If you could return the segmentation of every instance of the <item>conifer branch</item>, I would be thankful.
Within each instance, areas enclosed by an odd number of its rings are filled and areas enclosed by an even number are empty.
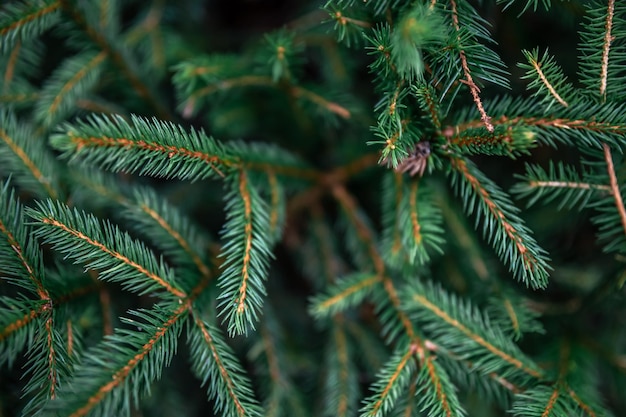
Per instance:
[[[77,8],[68,0],[58,0],[62,7],[72,18],[76,23],[99,48],[110,58],[114,65],[118,67],[120,71],[140,97],[145,100],[147,104],[153,108],[156,113],[161,119],[170,120],[172,119],[168,111],[136,72],[126,56],[116,49],[114,45],[96,28],[90,25]]]
[[[25,3],[7,10],[6,14],[2,15],[3,20],[0,20],[0,51],[7,50],[14,40],[21,41],[35,36],[43,32],[55,23],[61,4],[61,0],[47,0],[36,4],[31,4]]]
[[[597,417],[598,414],[591,408],[591,406],[584,402],[577,394],[573,389],[569,388],[567,392],[569,395],[586,415],[590,417]]]
[[[0,94],[0,102],[14,104],[18,105],[21,104],[25,104],[34,102],[38,100],[40,96],[38,93],[20,93],[18,94]]]
[[[351,222],[354,226],[360,239],[367,245],[368,253],[371,258],[375,272],[380,276],[384,276],[385,270],[384,261],[380,256],[374,242],[374,238],[369,229],[357,215],[357,204],[353,197],[349,194],[343,185],[335,184],[331,189],[332,195],[341,205],[347,214]]]
[[[416,318],[424,324],[424,331],[433,331],[438,336],[442,338],[440,343],[445,345],[444,341],[455,345],[454,337],[444,329],[438,323],[430,321],[426,317],[436,317],[475,343],[499,361],[527,376],[540,380],[544,378],[544,373],[525,358],[508,339],[504,338],[502,334],[491,327],[488,322],[484,322],[477,313],[470,313],[472,307],[460,300],[454,300],[441,289],[430,287],[424,287],[420,284],[416,284],[413,291],[407,297],[407,308],[417,312]],[[501,365],[489,364],[487,359],[483,357],[481,366],[489,370],[494,370],[500,377],[512,373]],[[453,352],[458,349],[473,351],[469,346],[450,346],[447,348]],[[471,326],[466,324],[462,321],[473,322]],[[427,316],[422,316],[420,312],[426,312]],[[470,357],[461,354],[462,359]],[[419,310],[414,310],[416,306]]]
[[[269,234],[275,235],[278,227],[278,223],[279,211],[281,207],[280,200],[280,196],[281,192],[279,189],[279,185],[275,174],[272,170],[267,172],[270,191],[270,206],[269,229]]]
[[[93,217],[70,209],[49,200],[47,206],[40,202],[37,210],[29,210],[29,216],[38,221],[36,234],[78,262],[84,262],[89,267],[100,270],[102,278],[121,282],[126,288],[143,293],[149,290],[163,289],[175,297],[182,298],[186,296],[185,292],[175,286],[172,272],[145,247],[106,222],[102,225]],[[105,236],[111,236],[111,241]]]
[[[209,381],[209,397],[215,401],[215,409],[217,413],[225,412],[230,416],[248,417],[261,416],[261,410],[257,403],[249,399],[252,390],[250,382],[245,376],[241,367],[237,362],[233,354],[220,336],[218,329],[211,326],[194,313],[193,320],[195,328],[190,328],[189,335],[192,359],[196,373],[204,382]]]
[[[504,44],[507,57],[515,52],[516,25],[502,25],[492,34],[489,22],[507,22],[506,8],[513,4],[531,14],[541,0],[498,0],[505,8],[465,1],[329,0],[324,9],[257,37],[266,14],[233,16],[237,37],[224,37],[225,8],[211,6],[207,21],[203,1],[131,3],[103,0],[91,7],[81,0],[6,0],[0,7],[0,102],[9,107],[0,114],[0,176],[11,178],[27,205],[23,210],[7,187],[0,190],[0,306],[0,389],[9,388],[0,405],[0,414],[17,410],[23,415],[114,416],[184,413],[209,400],[212,414],[228,417],[330,416],[405,417],[416,414],[443,417],[507,413],[519,417],[621,415],[625,405],[609,375],[626,370],[626,359],[605,342],[624,336],[619,326],[599,325],[577,331],[585,322],[604,323],[621,313],[626,274],[618,271],[626,250],[626,214],[622,182],[626,129],[626,53],[626,2],[590,0],[581,8],[576,79],[568,82],[572,62],[537,50],[524,51],[523,73],[510,73],[491,45]],[[521,211],[493,175],[517,170],[501,158],[532,160],[511,190],[534,209]],[[155,88],[172,82],[179,111],[195,127],[165,121],[172,113]],[[177,381],[190,370],[205,391],[199,396]],[[518,85],[520,79],[528,81],[526,96],[515,89],[503,94],[482,87]],[[548,254],[536,241],[549,239],[556,272],[551,280]],[[188,361],[173,361],[183,329]],[[6,385],[23,374],[22,399],[12,398],[15,387]],[[571,15],[572,9],[556,3],[547,17]],[[358,150],[359,138],[382,148],[366,154]],[[271,16],[272,27],[279,27],[285,11]],[[129,309],[130,317],[112,320],[119,309]],[[329,21],[335,36],[318,34]],[[133,117],[147,108],[156,118]],[[523,353],[527,344],[543,346]],[[552,222],[552,204],[560,211]],[[220,229],[219,244],[210,235]],[[191,181],[182,185],[161,179]]]
[[[418,181],[412,181],[410,188],[409,200],[410,210],[410,217],[412,229],[412,234],[414,243],[418,246],[420,246],[423,240],[421,229],[420,219],[418,219],[417,205],[417,201]]]
[[[136,270],[140,273],[156,283],[177,297],[181,298],[185,296],[183,292],[173,287],[164,279],[118,252],[110,249],[104,244],[96,240],[90,238],[81,232],[68,226],[56,219],[48,217],[41,218],[41,223],[57,228],[66,233],[76,238],[79,242],[83,242],[87,245],[92,246],[97,249],[126,265]]]
[[[477,276],[483,281],[489,280],[489,270],[482,255],[475,238],[469,232],[468,228],[461,219],[459,214],[452,210],[449,206],[449,202],[447,198],[441,195],[443,193],[436,193],[436,200],[442,208],[442,213],[445,223],[451,230],[463,252],[466,253],[472,267]]]
[[[30,158],[22,148],[18,146],[15,142],[7,133],[4,129],[0,129],[0,137],[2,140],[15,154],[24,164],[32,174],[33,177],[39,180],[45,178],[44,176],[37,166]],[[49,196],[56,198],[56,193],[54,189],[46,182],[42,181],[42,185],[46,190]]]
[[[150,207],[143,203],[140,207],[146,214],[157,222],[180,246],[189,256],[200,272],[204,276],[210,275],[210,270],[208,266],[201,258],[197,252],[193,249],[188,241],[183,238],[179,232],[172,227],[160,214]]]
[[[14,22],[7,26],[0,28],[0,36],[5,36],[9,32],[15,30],[24,26],[31,22],[35,21],[44,15],[49,14],[57,10],[61,5],[61,1],[54,1],[47,5],[41,9],[35,10],[22,18],[18,21]]]
[[[541,68],[541,63],[532,57],[528,56],[532,66],[536,72],[544,86],[547,88],[551,96],[556,100],[564,107],[568,107],[569,105],[558,93],[553,85],[549,81],[544,73]]]
[[[358,274],[345,277],[329,288],[328,294],[323,294],[312,299],[310,311],[316,318],[329,317],[359,303],[372,292],[374,286],[382,282],[383,278],[378,275]]]
[[[37,318],[42,318],[43,324],[38,330],[43,334],[37,335],[32,347],[33,353],[30,361],[36,361],[40,358],[44,362],[30,368],[31,377],[27,390],[46,390],[46,398],[55,398],[58,381],[58,353],[56,347],[56,336],[54,326],[54,304],[48,290],[44,284],[44,271],[39,252],[34,249],[32,243],[26,240],[29,232],[24,225],[22,209],[8,183],[0,186],[2,197],[0,204],[0,236],[2,240],[0,244],[0,267],[3,277],[10,279],[17,285],[29,289],[37,295],[39,306],[21,315],[13,316],[15,321],[6,323],[0,334],[0,342],[15,333],[25,328]],[[25,304],[21,303],[17,310],[24,312]],[[38,345],[43,342],[40,350],[33,346]],[[46,381],[42,384],[38,384],[39,380]],[[10,347],[7,354],[11,355]],[[6,250],[6,254],[1,253]]]
[[[111,299],[110,292],[105,287],[100,285],[98,289],[98,293],[101,309],[101,313],[103,326],[103,335],[112,335],[114,331],[112,320],[112,312]]]
[[[528,182],[528,186],[532,188],[560,188],[577,189],[592,190],[611,191],[611,189],[608,185],[598,184],[593,184],[581,182],[557,181],[540,181],[537,180]]]
[[[490,118],[484,108],[480,96],[480,90],[474,81],[470,71],[465,52],[461,44],[461,36],[457,34],[457,40],[459,43],[459,56],[465,79],[460,81],[468,86],[474,102],[481,116],[482,121],[489,132],[493,132],[494,128]],[[454,0],[450,0],[451,11],[454,27],[457,33],[460,31],[460,24],[456,1]]]
[[[22,316],[14,321],[8,324],[4,327],[0,333],[0,342],[3,342],[9,337],[16,332],[24,328],[39,316],[44,310],[44,304],[40,304],[38,308],[30,310]]]
[[[340,416],[348,416],[348,406],[350,395],[348,391],[348,387],[349,381],[348,382],[349,372],[348,366],[349,358],[349,354],[347,350],[347,342],[345,333],[341,327],[337,324],[334,331],[334,337],[337,344],[336,349],[340,367],[339,372],[340,378],[339,385],[340,391],[338,394],[339,401],[337,405],[337,410],[335,415]],[[340,321],[337,318],[336,321]]]
[[[8,245],[14,252],[21,266],[26,273],[28,278],[34,287],[36,293],[40,299],[46,303],[50,301],[50,296],[48,292],[45,288],[40,277],[36,271],[39,267],[36,265],[31,264],[31,262],[26,256],[22,247],[22,245],[16,238],[13,232],[9,230],[9,226],[0,217],[0,234],[4,235],[5,238]],[[3,192],[7,193],[7,188],[4,186]]]
[[[261,328],[261,336],[264,349],[265,352],[269,370],[269,375],[274,385],[280,386],[284,385],[284,377],[279,364],[279,360],[276,353],[276,348],[268,330],[265,326]]]
[[[405,331],[412,343],[420,343],[412,324],[407,315],[400,308],[400,299],[396,288],[392,281],[386,274],[384,262],[379,253],[376,247],[370,230],[356,214],[357,210],[356,203],[353,198],[342,185],[336,185],[331,190],[334,197],[341,205],[347,214],[351,223],[354,225],[360,239],[365,243],[374,266],[375,271],[382,280],[384,289],[391,304],[396,311],[397,316]]]
[[[147,238],[179,267],[190,265],[196,268],[203,278],[211,275],[210,268],[203,254],[208,246],[210,238],[201,233],[196,231],[197,227],[175,207],[160,199],[154,190],[145,188],[135,191],[132,201],[120,195],[121,203],[125,208],[123,215],[133,224],[133,228],[137,230]],[[114,200],[119,196],[113,195]]]
[[[466,327],[451,317],[434,304],[421,295],[414,295],[412,300],[422,305],[450,325],[453,326],[465,334],[477,343],[513,366],[520,369],[531,376],[537,378],[541,378],[541,373],[534,369],[525,367],[521,361],[513,357],[494,346],[479,335],[473,333]]]
[[[102,52],[96,54],[92,52],[83,52],[65,61],[54,73],[43,88],[36,110],[36,118],[47,126],[52,126],[73,110],[82,96],[86,94],[99,79],[102,68],[102,64],[106,62],[107,54]]]
[[[421,410],[428,408],[431,415],[435,414],[447,417],[458,416],[465,416],[465,410],[461,407],[449,377],[442,367],[437,363],[435,355],[425,355],[419,375],[417,385],[419,388],[416,394],[419,398],[418,402]]]
[[[380,372],[380,377],[374,389],[376,393],[373,396],[366,400],[366,404],[361,411],[363,417],[379,417],[387,414],[390,409],[399,396],[401,390],[407,387],[410,380],[416,369],[414,357],[417,351],[417,345],[412,344],[408,346],[401,346],[397,348],[391,359]]]
[[[188,315],[189,303],[182,303],[175,309],[170,311],[165,321],[158,326],[150,328],[151,332],[140,338],[136,336],[131,339],[130,343],[136,344],[141,343],[137,351],[117,349],[118,354],[124,352],[128,358],[122,362],[108,364],[101,372],[114,371],[106,377],[90,378],[87,373],[76,376],[75,381],[83,380],[83,386],[74,385],[74,389],[79,389],[81,396],[77,393],[65,394],[72,397],[64,400],[73,406],[73,411],[69,417],[82,417],[87,415],[99,406],[105,415],[111,407],[118,407],[115,403],[111,404],[112,396],[119,395],[119,390],[124,390],[129,378],[139,379],[142,372],[144,378],[149,376],[143,372],[137,371],[138,367],[146,366],[145,361],[159,361],[163,359],[168,362],[173,352],[158,353],[164,344],[172,344],[166,339],[177,335],[183,319]],[[107,354],[106,342],[95,354],[100,355]],[[164,363],[158,363],[150,373],[159,372]],[[113,344],[115,339],[109,339],[108,343]],[[133,391],[137,392],[138,387],[133,387]],[[92,360],[98,360],[95,355]],[[143,318],[150,318],[144,314]],[[135,383],[142,383],[136,379]],[[140,339],[146,340],[140,343]]]
[[[545,128],[553,128],[562,129],[566,131],[586,131],[603,134],[607,134],[614,133],[619,135],[626,132],[626,124],[614,124],[586,119],[581,119],[534,117],[508,117],[504,116],[497,119],[493,120],[494,125],[503,125],[501,124],[512,125],[518,123],[522,123],[528,126],[533,126]],[[453,137],[454,132],[463,131],[474,128],[479,127],[482,121],[471,121],[456,126],[452,128],[447,128],[443,131],[445,136]]]
[[[183,116],[187,118],[194,114],[196,102],[200,99],[219,92],[223,92],[234,88],[253,87],[262,87],[285,88],[288,93],[294,98],[303,98],[332,113],[344,119],[349,119],[351,116],[351,112],[340,104],[330,101],[316,93],[303,87],[296,85],[283,86],[282,84],[278,84],[271,77],[259,75],[245,75],[240,77],[228,79],[223,79],[218,82],[199,89],[190,94],[183,105]],[[207,72],[211,69],[203,69]]]
[[[249,328],[254,328],[254,324],[262,307],[265,294],[264,282],[267,278],[268,263],[271,256],[268,232],[269,228],[269,219],[266,205],[250,182],[246,171],[241,170],[232,185],[231,191],[227,196],[226,208],[227,212],[227,222],[224,228],[223,236],[226,240],[222,256],[226,258],[223,265],[223,270],[218,280],[218,285],[222,288],[221,301],[220,305],[223,309],[221,313],[228,324],[228,330],[231,335],[246,333]]]
[[[22,48],[22,42],[18,40],[15,45],[12,49],[6,67],[5,73],[3,79],[4,79],[3,92],[8,91],[9,86],[14,78],[15,70],[16,65],[18,61],[18,57]]]
[[[210,138],[193,130],[189,133],[183,131],[181,127],[173,124],[154,120],[152,124],[146,120],[135,116],[131,117],[132,127],[121,116],[113,116],[112,122],[104,118],[92,117],[87,122],[81,122],[74,126],[66,126],[67,132],[52,136],[51,143],[67,155],[82,154],[82,162],[93,162],[114,172],[124,170],[132,173],[138,171],[142,174],[189,179],[203,179],[215,174],[224,177],[218,166],[229,168],[235,166],[235,162],[226,158],[223,148]]]
[[[614,14],[615,2],[614,0],[608,0],[607,9],[607,13],[605,27],[604,43],[602,49],[602,61],[600,75],[600,95],[604,100],[606,97],[606,91],[608,74],[609,58],[609,53],[614,37],[612,34],[612,30]]]
[[[611,152],[610,148],[607,144],[603,144],[603,149],[605,160],[607,166],[607,170],[610,182],[611,193],[614,199],[617,210],[618,211],[624,233],[626,233],[626,209],[624,205],[618,181],[616,176]]]
[[[251,259],[250,253],[252,246],[252,213],[250,197],[247,188],[247,180],[245,171],[241,171],[239,179],[239,192],[243,201],[244,209],[244,222],[245,220],[244,232],[245,240],[243,254],[243,263],[241,273],[242,280],[237,299],[237,307],[236,305],[237,314],[242,314],[246,304],[247,289],[249,278],[249,267]]]
[[[324,368],[326,374],[324,388],[326,400],[324,406],[324,415],[330,416],[347,417],[355,414],[358,392],[358,387],[357,372],[353,362],[352,356],[353,352],[352,346],[347,334],[345,323],[345,318],[340,314],[336,314],[333,318],[330,339],[326,348]]]
[[[516,217],[517,209],[512,206],[505,194],[498,189],[492,182],[463,159],[454,157],[451,160],[452,166],[461,176],[459,184],[461,194],[464,198],[464,205],[470,212],[477,206],[485,217],[484,233],[489,241],[493,243],[498,254],[503,260],[509,262],[509,267],[514,274],[528,284],[535,288],[545,287],[547,283],[548,267],[544,252],[529,234],[528,228]],[[515,255],[511,257],[507,240],[515,247]]]
[[[15,117],[11,113],[3,112],[0,115],[0,120],[3,124],[0,128],[0,140],[24,166],[32,179],[44,190],[46,195],[53,198],[59,198],[59,194],[54,186],[53,176],[47,171],[51,170],[52,161],[48,159],[52,157],[43,148],[43,143],[33,143],[32,132],[19,126]]]

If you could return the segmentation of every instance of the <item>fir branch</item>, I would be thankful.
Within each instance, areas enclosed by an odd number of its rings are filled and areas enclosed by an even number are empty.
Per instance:
[[[32,340],[29,347],[32,353],[29,362],[30,381],[26,389],[27,393],[39,391],[46,398],[54,398],[58,382],[58,337],[54,328],[54,320],[53,301],[44,283],[44,269],[40,254],[26,238],[30,232],[24,225],[22,209],[14,195],[13,190],[9,193],[8,183],[0,186],[4,197],[0,203],[0,235],[3,239],[0,243],[0,267],[16,284],[32,291],[38,296],[41,303],[37,310],[32,310],[14,323],[7,324],[1,335],[1,339],[26,325],[32,320],[42,318],[39,324],[44,326]],[[40,389],[43,380],[46,388]],[[8,255],[3,254],[8,251]]]
[[[266,176],[277,175],[301,182],[319,181],[324,179],[321,173],[317,170],[313,168],[305,161],[291,153],[283,149],[271,144],[259,143],[245,143],[241,141],[233,141],[225,145],[225,151],[234,161],[231,165],[249,171],[263,172]]]
[[[14,190],[9,188],[9,183],[0,184],[0,269],[5,279],[14,284],[26,289],[35,294],[45,303],[49,303],[51,298],[44,284],[44,268],[38,248],[28,237],[32,231],[24,225],[23,207],[16,198]]]
[[[13,106],[17,108],[25,106],[29,106],[34,103],[39,99],[39,93],[33,92],[31,87],[22,85],[19,88],[23,89],[24,91],[2,94],[0,94],[0,102],[5,103],[8,105]],[[15,82],[11,84],[13,87],[16,83]]]
[[[493,132],[494,128],[491,122],[491,118],[487,114],[480,98],[480,90],[474,81],[467,61],[466,53],[461,44],[461,36],[458,33],[457,38],[459,45],[459,56],[465,79],[462,82],[469,87],[473,99],[477,109],[486,128],[489,132]],[[456,32],[459,33],[460,28],[459,17],[456,1],[454,0],[450,0],[452,19]]]
[[[510,125],[498,125],[494,122],[494,132],[490,133],[486,133],[483,127],[476,129],[472,128],[453,133],[449,129],[442,133],[449,138],[445,147],[462,154],[480,154],[500,156],[507,156],[514,160],[517,156],[529,154],[531,149],[537,146],[537,134],[527,127],[523,125],[514,126]]]
[[[604,40],[602,51],[602,62],[600,80],[600,96],[604,98],[606,97],[606,93],[609,59],[609,54],[613,38],[612,31],[614,12],[615,4],[615,0],[608,0]]]
[[[14,113],[6,111],[0,111],[0,161],[3,161],[5,166],[0,169],[7,176],[6,168],[13,174],[16,182],[29,191],[37,195],[55,198],[62,197],[57,182],[60,168],[42,139],[36,135],[28,124],[20,123]]]
[[[574,411],[566,401],[566,398],[558,387],[539,387],[541,388],[532,389],[522,394],[518,394],[517,400],[512,409],[513,415],[526,417],[537,416],[545,417],[570,415]]]
[[[266,306],[266,310],[258,334],[258,346],[257,355],[263,354],[264,359],[257,362],[265,362],[257,372],[261,372],[269,377],[261,386],[265,396],[264,405],[264,417],[280,417],[284,411],[288,414],[306,417],[310,415],[309,409],[303,405],[300,392],[289,375],[290,370],[288,366],[289,361],[283,329],[274,315],[270,306]]]
[[[209,244],[209,239],[195,227],[189,219],[166,201],[159,198],[153,189],[145,187],[134,190],[132,201],[126,202],[123,216],[129,220],[135,229],[139,231],[168,257],[180,266],[191,265],[204,277],[209,277],[211,273],[205,254]]]
[[[571,209],[575,207],[579,209],[586,208],[592,198],[611,191],[609,185],[591,183],[584,180],[574,167],[560,163],[555,164],[551,162],[547,171],[537,165],[526,164],[526,175],[516,177],[523,181],[518,183],[510,190],[521,198],[530,197],[528,207],[543,199],[547,203],[560,198],[558,209]]]
[[[326,361],[325,365],[326,375],[324,386],[325,395],[324,416],[345,417],[354,415],[356,411],[356,405],[358,398],[358,388],[357,371],[353,359],[353,349],[348,338],[344,322],[344,318],[340,315],[336,315],[333,320],[333,325],[330,331],[332,332],[326,350]]]
[[[27,354],[29,358],[25,368],[30,377],[28,382],[24,388],[24,395],[33,396],[22,412],[26,415],[33,414],[43,408],[48,400],[54,400],[57,396],[57,390],[62,379],[68,376],[67,369],[71,364],[71,358],[67,358],[67,354],[64,347],[64,339],[54,327],[54,319],[55,313],[51,303],[43,304],[43,329],[30,346]]]
[[[363,29],[368,29],[373,25],[369,22],[353,17],[346,16],[346,11],[337,10],[333,6],[332,10],[329,6],[331,2],[328,2],[325,7],[331,19],[335,21],[334,29],[337,33],[337,38],[339,42],[345,42],[348,47],[352,45],[353,42],[358,42]]]
[[[444,368],[439,364],[434,355],[427,355],[424,359],[419,373],[417,379],[416,385],[418,389],[415,395],[418,399],[418,406],[421,412],[427,411],[429,416],[440,416],[444,417],[461,416],[468,415],[461,405],[453,384]]]
[[[380,417],[387,414],[398,399],[401,393],[407,389],[416,371],[416,365],[415,356],[418,349],[417,345],[411,344],[407,346],[406,344],[399,344],[391,358],[380,371],[373,386],[374,393],[365,400],[361,413],[361,417]]]
[[[17,65],[19,55],[22,48],[22,41],[17,41],[15,45],[12,49],[7,62],[5,73],[3,79],[4,81],[3,92],[7,91],[10,85],[14,78],[16,63]]]
[[[31,39],[36,37],[57,23],[59,16],[61,1],[57,0],[44,0],[34,3],[26,1],[20,4],[10,4],[5,6],[2,10],[0,22],[0,52],[4,53],[10,49],[16,42]]]
[[[342,185],[336,184],[331,189],[333,196],[338,201],[348,217],[349,221],[355,228],[358,239],[363,242],[365,246],[375,271],[379,276],[383,276],[385,272],[384,262],[377,250],[371,230],[364,221],[358,215],[358,210],[357,203]]]
[[[543,333],[546,331],[537,319],[539,314],[531,309],[526,299],[508,289],[504,289],[494,296],[489,298],[489,302],[486,311],[491,319],[493,324],[512,336],[513,340],[517,340],[521,338],[524,333],[532,332]]]
[[[626,21],[624,17],[625,8],[622,2],[609,1],[593,1],[587,4],[585,18],[580,35],[581,41],[579,48],[580,52],[580,77],[582,82],[593,95],[599,98],[601,102],[608,102],[614,98],[620,101],[623,97],[622,88],[625,78],[622,69],[624,61],[622,50],[624,44],[623,35],[626,28]]]
[[[364,220],[357,216],[357,205],[353,198],[343,186],[336,185],[331,190],[335,198],[340,204],[348,216],[349,220],[355,229],[359,239],[365,244],[374,266],[374,269],[378,276],[382,279],[385,297],[385,301],[391,308],[387,309],[381,308],[381,311],[389,311],[388,318],[393,317],[398,320],[404,331],[410,340],[415,343],[419,342],[412,324],[408,317],[400,308],[400,299],[396,288],[390,277],[386,275],[384,262],[374,242],[372,234]],[[389,331],[390,336],[398,332],[393,331]]]
[[[83,164],[93,164],[115,172],[124,171],[169,178],[177,178],[189,180],[195,180],[224,175],[218,167],[231,168],[236,162],[229,158],[223,147],[203,133],[192,130],[189,134],[179,126],[171,123],[145,119],[134,116],[130,117],[132,125],[119,116],[113,116],[111,120],[104,117],[92,116],[85,122],[79,122],[74,125],[64,124],[65,132],[52,135],[51,144],[64,153],[65,157],[73,156],[80,157]]]
[[[404,189],[403,184],[403,176],[399,172],[387,173],[383,179],[382,191],[382,216],[383,230],[382,235],[381,250],[387,264],[396,269],[400,268],[404,261],[403,257],[404,253],[401,238],[401,225],[400,220]]]
[[[32,80],[42,76],[39,69],[42,65],[44,50],[44,44],[38,38],[25,41],[16,41],[9,52],[5,55],[0,54],[0,72],[4,72],[4,85],[2,88],[2,92],[6,93],[26,90],[25,86],[30,86],[33,91],[35,88],[31,83]]]
[[[69,208],[59,203],[48,200],[47,203],[38,202],[36,210],[29,209],[27,214],[35,220],[36,235],[77,262],[84,263],[87,268],[99,270],[101,279],[122,283],[124,288],[143,294],[157,290],[165,290],[168,295],[183,298],[187,295],[176,285],[173,273],[162,261],[158,261],[152,252],[139,242],[132,240],[130,236],[109,223],[99,221],[93,216]]]
[[[67,60],[53,73],[44,86],[35,110],[37,120],[47,126],[54,126],[57,122],[62,120],[74,110],[77,104],[97,82],[103,69],[103,65],[106,61],[107,55],[103,52],[97,53],[90,51],[85,51]]]
[[[345,277],[330,287],[325,294],[320,294],[314,297],[310,302],[310,312],[316,319],[326,318],[341,312],[362,302],[371,292],[374,286],[378,285],[382,280],[381,276],[375,275],[358,273],[353,275]]]
[[[126,324],[139,327],[143,332],[117,329],[115,334],[88,352],[84,362],[78,365],[70,387],[59,394],[59,399],[51,404],[51,410],[71,410],[70,417],[121,415],[128,415],[131,395],[137,402],[139,395],[148,393],[152,382],[159,378],[164,366],[168,366],[176,349],[178,337],[182,329],[184,320],[188,316],[189,304],[185,302],[161,307],[156,307],[152,310],[131,311],[140,321],[124,318]]]
[[[413,180],[404,194],[400,208],[402,219],[402,225],[401,229],[403,246],[408,255],[408,263],[422,265],[428,262],[433,252],[441,254],[444,243],[441,214],[433,201],[432,193],[424,181]]]
[[[0,297],[0,331],[0,365],[8,364],[11,367],[20,353],[33,342],[41,323],[37,320],[44,311],[44,306],[48,306],[48,304],[39,300],[31,300],[21,296],[19,297]]]
[[[188,96],[181,105],[183,117],[190,118],[196,111],[196,103],[200,100],[219,92],[224,92],[234,88],[259,87],[271,87],[275,88],[281,86],[274,81],[271,77],[259,75],[242,75],[244,76],[234,78],[222,79],[217,82],[198,89]],[[351,112],[343,106],[327,99],[316,93],[308,89],[297,85],[290,85],[286,87],[286,92],[294,98],[302,98],[309,101],[328,112],[332,113],[344,119],[349,119],[351,116]]]
[[[508,196],[483,174],[470,162],[460,158],[452,158],[451,162],[453,168],[456,172],[452,180],[463,200],[465,210],[471,213],[476,209],[479,216],[484,220],[483,233],[487,239],[494,247],[499,257],[509,264],[509,268],[518,279],[535,288],[542,288],[547,285],[548,267],[545,251],[539,247],[530,234],[529,230],[517,216],[518,209],[510,202]]]
[[[603,147],[604,155],[607,167],[608,177],[609,175],[610,182],[611,196],[612,194],[620,218],[622,227],[626,234],[626,209],[624,205],[618,181],[616,176],[612,157],[610,147],[604,143]]]
[[[418,99],[421,107],[429,116],[429,119],[435,129],[437,134],[441,134],[441,130],[442,126],[441,121],[441,111],[437,97],[437,96],[433,88],[429,85],[419,85],[413,88],[414,93]]]
[[[222,255],[225,259],[222,265],[223,270],[218,279],[218,285],[223,289],[220,298],[221,314],[228,325],[228,330],[231,335],[246,333],[249,328],[253,328],[263,304],[263,298],[266,293],[263,281],[267,279],[267,273],[271,252],[268,233],[269,223],[267,208],[257,191],[249,181],[247,172],[242,170],[232,183],[230,192],[226,196],[227,220],[223,230],[224,248]]]
[[[230,348],[221,337],[219,329],[210,325],[194,313],[193,326],[188,326],[188,343],[191,350],[192,366],[197,377],[203,380],[203,384],[208,383],[208,394],[210,399],[215,401],[215,412],[220,415],[245,417],[262,416],[262,411],[254,398],[251,384]]]
[[[450,228],[453,236],[462,252],[468,260],[477,277],[483,281],[488,281],[490,272],[476,238],[471,232],[459,213],[451,208],[449,198],[442,192],[439,191],[435,193],[435,198],[441,210],[445,225]]]
[[[81,13],[78,8],[74,6],[70,0],[58,0],[64,10],[96,45],[109,57],[114,65],[118,67],[123,76],[127,79],[132,87],[142,99],[155,110],[156,114],[162,119],[169,120],[171,119],[169,112],[161,103],[150,89],[144,82],[135,69],[135,63],[131,61],[129,56],[116,48],[114,44],[102,33],[95,27],[91,26],[85,17]]]
[[[536,73],[537,80],[530,83],[529,88],[537,88],[536,94],[540,93],[544,90],[546,90],[544,101],[555,100],[564,107],[569,107],[568,102],[559,94],[557,90],[561,89],[565,92],[571,92],[572,88],[570,84],[566,84],[566,79],[561,68],[555,63],[552,56],[549,56],[547,50],[540,59],[536,48],[532,53],[527,51],[522,51],[530,64],[527,74],[525,78],[534,78]]]
[[[431,285],[424,285],[415,283],[406,297],[404,308],[414,313],[412,318],[422,323],[424,332],[431,333],[434,341],[450,350],[465,359],[475,358],[480,364],[477,369],[487,375],[493,372],[502,377],[507,378],[511,376],[525,380],[529,377],[540,380],[544,378],[543,372],[531,361],[522,354],[517,347],[496,328],[491,326],[488,318],[473,307],[470,303]],[[447,326],[440,326],[443,322]]]
[[[269,233],[274,236],[274,240],[278,240],[282,232],[280,225],[284,222],[284,210],[285,206],[284,201],[284,194],[282,188],[279,183],[274,172],[270,170],[267,174],[270,191],[270,204],[269,227]]]

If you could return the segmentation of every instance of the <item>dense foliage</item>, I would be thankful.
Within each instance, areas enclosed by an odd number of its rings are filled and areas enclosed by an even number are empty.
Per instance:
[[[625,295],[626,227],[624,151],[626,147],[626,3],[613,0],[570,1],[358,0],[245,2],[80,0],[7,0],[0,9],[0,415],[85,416],[501,416],[626,416],[626,316]]]

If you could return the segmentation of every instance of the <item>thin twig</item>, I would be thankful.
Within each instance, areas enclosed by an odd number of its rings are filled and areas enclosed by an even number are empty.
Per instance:
[[[613,195],[618,212],[620,216],[621,221],[625,234],[626,232],[626,209],[625,209],[614,168],[610,147],[607,144],[603,144],[604,154],[607,165],[607,169],[610,180],[611,194]]]
[[[556,100],[564,107],[568,107],[569,105],[557,92],[556,90],[549,81],[541,69],[541,64],[533,59],[531,59],[531,64],[537,73],[540,79],[544,85],[549,91],[552,96]]]
[[[479,95],[480,90],[472,78],[465,53],[464,49],[460,49],[459,54],[465,78],[466,79],[460,81],[469,87],[469,88],[474,101],[481,116],[481,119],[489,132],[493,132],[494,128],[491,122],[491,118],[487,114],[484,108]],[[455,0],[450,0],[453,21],[455,29],[458,33],[460,30],[457,7]],[[457,34],[457,39],[460,44],[460,35]]]
[[[604,99],[606,92],[607,81],[608,75],[608,71],[609,55],[611,43],[614,38],[611,33],[612,31],[614,12],[615,0],[609,0],[608,4],[607,15],[605,26],[605,31],[604,42],[602,50],[602,61],[600,83],[600,94]]]

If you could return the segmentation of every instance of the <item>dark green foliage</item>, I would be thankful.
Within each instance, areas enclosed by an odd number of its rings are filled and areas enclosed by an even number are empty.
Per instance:
[[[626,5],[617,0],[527,0],[233,1],[5,0],[0,9],[0,416],[15,416],[436,417],[626,416],[626,309],[624,301],[626,246],[626,93]]]

